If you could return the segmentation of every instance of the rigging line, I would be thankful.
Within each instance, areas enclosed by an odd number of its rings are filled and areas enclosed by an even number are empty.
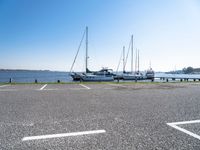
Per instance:
[[[131,41],[130,39],[128,50],[125,60],[125,63],[124,68],[126,66],[127,62],[130,49],[131,45]]]
[[[119,61],[116,72],[117,73],[120,65],[123,53],[123,52],[122,50]]]
[[[76,54],[73,62],[71,67],[70,72],[71,73],[75,63],[77,57],[80,50],[80,48],[82,44],[86,31],[84,31],[83,35],[81,40]]]

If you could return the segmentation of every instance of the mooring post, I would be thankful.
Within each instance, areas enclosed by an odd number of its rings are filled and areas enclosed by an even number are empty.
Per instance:
[[[10,78],[9,81],[9,83],[12,83],[12,78]]]
[[[35,83],[38,83],[37,79],[35,79]]]

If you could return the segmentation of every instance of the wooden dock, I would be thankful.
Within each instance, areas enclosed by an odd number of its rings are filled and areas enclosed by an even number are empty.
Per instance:
[[[159,79],[163,81],[169,82],[170,80],[173,81],[181,81],[179,82],[188,81],[186,82],[192,81],[197,82],[195,81],[200,81],[200,76],[199,78],[197,77],[187,77],[173,76],[174,77],[170,76],[164,76],[166,77],[159,76],[161,77],[158,76],[153,78],[155,79]]]

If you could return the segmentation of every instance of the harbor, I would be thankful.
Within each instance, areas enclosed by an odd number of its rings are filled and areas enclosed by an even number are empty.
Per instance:
[[[71,78],[71,73],[69,72],[64,72],[44,71],[17,71],[11,70],[9,71],[0,71],[0,82],[1,84],[6,83],[29,83],[27,84],[34,83],[38,84],[43,83],[76,83],[83,82],[79,80],[75,81]],[[155,72],[155,76],[154,77],[153,82],[193,82],[199,82],[200,76],[199,74],[173,74],[159,73]],[[121,78],[115,78],[115,80],[109,82],[117,83],[126,82],[152,82],[152,80],[151,79],[139,80],[124,80]]]
[[[0,0],[0,114],[0,150],[200,150],[200,49],[199,37],[200,33],[200,1],[196,0],[148,0],[144,1],[134,0],[85,0],[57,0],[7,0]]]
[[[41,83],[52,83],[85,82],[118,82],[116,83],[123,82],[185,82],[194,81],[192,82],[200,81],[200,76],[197,72],[197,74],[187,74],[195,69],[191,67],[185,68],[181,71],[183,73],[174,73],[172,74],[161,72],[161,74],[156,72],[152,69],[151,62],[148,69],[144,71],[140,71],[140,50],[136,48],[134,50],[134,40],[132,35],[129,43],[127,51],[125,51],[125,47],[124,45],[122,51],[120,59],[115,72],[112,68],[102,67],[102,69],[98,71],[94,71],[89,69],[89,65],[88,58],[89,60],[88,43],[88,28],[87,25],[83,33],[82,38],[80,42],[74,59],[69,72],[64,72],[45,70],[9,70],[4,69],[0,70],[0,83],[36,83],[34,84]],[[74,67],[82,45],[85,46],[85,71],[74,71]],[[131,67],[129,72],[127,68],[128,57],[130,57],[130,65]],[[120,65],[122,61],[122,67],[120,71]],[[185,72],[189,72],[185,74],[182,74]],[[198,72],[199,68],[196,68]],[[135,59],[133,58],[135,54]]]
[[[139,51],[140,50],[136,49],[135,69],[135,71],[133,71],[133,46],[133,36],[132,34],[127,53],[126,55],[125,52],[125,46],[123,46],[123,53],[122,51],[123,57],[123,72],[119,74],[118,71],[120,65],[121,57],[120,58],[116,73],[113,73],[113,69],[109,69],[105,67],[104,67],[99,71],[92,71],[88,69],[88,58],[89,60],[88,51],[88,28],[86,25],[86,29],[85,29],[77,51],[73,62],[70,70],[70,74],[74,81],[83,81],[96,82],[109,81],[120,80],[136,80],[134,81],[141,80],[149,80],[153,81],[154,79],[154,72],[150,64],[150,68],[144,73],[146,74],[142,74],[139,69],[140,65],[139,56]],[[81,72],[83,73],[78,72],[78,73],[73,71],[76,60],[83,42],[83,41],[85,37],[85,72]],[[131,49],[131,71],[129,72],[125,70],[127,62],[130,49]]]

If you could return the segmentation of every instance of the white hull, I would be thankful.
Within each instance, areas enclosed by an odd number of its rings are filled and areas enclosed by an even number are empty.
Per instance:
[[[123,80],[139,80],[145,78],[141,75],[129,74],[123,74]]]
[[[109,76],[95,75],[89,75],[91,74],[87,75],[88,74],[84,75],[81,75],[81,80],[84,81],[114,81],[114,77],[113,76]]]

